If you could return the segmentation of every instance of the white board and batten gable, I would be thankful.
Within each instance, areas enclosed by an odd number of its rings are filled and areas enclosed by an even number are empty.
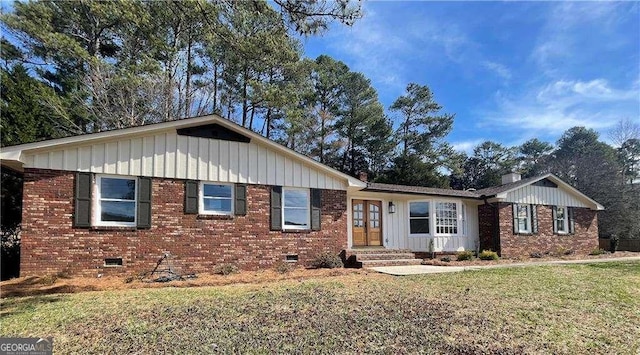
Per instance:
[[[272,185],[341,190],[346,190],[350,187],[363,187],[364,183],[319,163],[218,116],[212,115],[106,132],[65,138],[2,148],[2,163],[15,168],[19,162],[23,168],[36,168],[135,176],[141,176],[223,182]],[[200,127],[205,125],[215,125],[246,139],[220,139],[184,134],[180,134],[181,130]]]
[[[593,210],[604,210],[603,206],[552,174],[547,174],[537,178],[530,182],[496,194],[494,200],[511,203],[575,207],[589,208]]]

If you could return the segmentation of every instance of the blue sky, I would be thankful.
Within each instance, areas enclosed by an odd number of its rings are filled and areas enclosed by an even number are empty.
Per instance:
[[[334,23],[324,35],[303,39],[304,54],[312,59],[324,53],[344,62],[354,71],[362,72],[371,80],[385,107],[389,107],[410,82],[428,85],[445,112],[456,113],[453,132],[446,139],[458,149],[470,152],[475,145],[485,140],[493,140],[510,146],[519,144],[534,137],[554,143],[567,128],[580,125],[596,129],[606,142],[608,130],[621,119],[627,118],[640,123],[640,6],[638,2],[394,2],[364,1],[364,17],[351,28]]]

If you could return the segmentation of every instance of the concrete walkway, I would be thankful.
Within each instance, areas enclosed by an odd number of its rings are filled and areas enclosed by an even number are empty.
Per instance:
[[[398,266],[374,267],[370,268],[371,270],[382,273],[399,276],[423,274],[442,273],[476,270],[501,268],[520,267],[535,266],[552,265],[575,264],[584,264],[629,261],[640,261],[640,256],[635,256],[631,257],[626,257],[599,259],[565,260],[560,260],[536,262],[487,265],[461,266],[444,266],[422,265]]]

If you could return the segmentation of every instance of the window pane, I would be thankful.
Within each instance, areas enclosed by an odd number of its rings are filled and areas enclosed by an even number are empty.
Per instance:
[[[411,203],[410,204],[410,217],[428,217],[429,215],[429,203],[427,202],[413,202]]]
[[[107,201],[101,201],[101,221],[124,222],[135,222],[135,202]]]
[[[135,180],[133,179],[102,178],[101,179],[100,194],[101,198],[135,200]]]
[[[225,185],[203,184],[204,188],[203,187],[203,192],[204,196],[215,197],[220,197],[231,198],[232,194],[232,189],[230,185]]]
[[[411,219],[410,222],[410,233],[413,234],[429,234],[429,219]]]
[[[309,215],[309,209],[284,208],[284,225],[286,226],[307,227],[307,223]]]
[[[219,199],[205,198],[203,201],[203,206],[205,211],[231,212],[231,199]]]
[[[527,225],[527,220],[525,219],[518,219],[518,227],[520,231],[524,231],[528,230]]]
[[[558,220],[563,220],[564,218],[564,208],[557,208],[556,215],[556,216]]]
[[[284,190],[284,207],[305,207],[305,208],[309,206],[308,196],[307,191],[301,190]]]
[[[517,208],[518,214],[518,218],[527,218],[528,216],[528,206],[526,205],[518,205]]]

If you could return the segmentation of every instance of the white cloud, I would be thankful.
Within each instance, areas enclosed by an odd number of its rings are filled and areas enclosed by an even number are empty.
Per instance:
[[[575,126],[583,126],[599,130],[611,127],[620,119],[624,117],[640,117],[640,89],[635,82],[628,89],[614,88],[604,79],[595,79],[590,81],[555,81],[528,91],[516,97],[509,96],[498,92],[495,97],[497,110],[483,114],[484,118],[479,125],[507,129],[517,132],[522,136],[532,137],[541,134],[555,135]]]
[[[498,76],[507,81],[511,79],[512,75],[511,70],[504,65],[496,62],[486,60],[488,61],[482,61],[482,66],[498,75]]]
[[[453,149],[459,152],[464,152],[468,154],[472,154],[474,148],[483,142],[487,140],[484,139],[475,139],[471,140],[454,142],[451,142]]]

